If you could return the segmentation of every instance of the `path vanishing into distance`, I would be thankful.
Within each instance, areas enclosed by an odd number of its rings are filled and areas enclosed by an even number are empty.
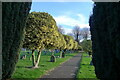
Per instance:
[[[70,59],[59,66],[53,70],[47,73],[46,75],[42,76],[43,77],[38,80],[44,80],[44,78],[49,78],[47,79],[54,78],[68,78],[75,79],[78,68],[79,69],[81,57],[81,54],[80,53],[78,54],[75,56],[74,56]]]

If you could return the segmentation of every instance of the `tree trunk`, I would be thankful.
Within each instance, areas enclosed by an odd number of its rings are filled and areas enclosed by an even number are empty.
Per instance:
[[[61,49],[60,51],[60,58],[62,58],[62,53],[63,53]]]
[[[66,49],[64,49],[62,53],[62,58],[66,57],[65,56]]]
[[[65,56],[65,52],[62,53],[62,58],[66,57]]]
[[[15,69],[15,66],[18,60],[19,56],[19,53],[18,55],[21,45],[22,40],[23,42],[24,36],[25,23],[27,16],[30,10],[31,4],[31,2],[18,2],[20,3],[14,2],[5,2],[3,3],[2,4],[2,40],[3,38],[2,43],[2,79],[6,79],[10,78],[13,73]]]
[[[64,58],[65,56],[65,50],[61,51],[60,52],[60,58]]]
[[[38,68],[38,66],[40,59],[41,55],[41,51],[39,51],[37,57],[36,63],[35,64],[35,68]]]
[[[36,50],[32,50],[32,61],[34,67],[35,65],[35,58],[34,51]]]

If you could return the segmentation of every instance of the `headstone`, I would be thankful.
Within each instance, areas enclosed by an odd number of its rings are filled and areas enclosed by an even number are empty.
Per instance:
[[[26,55],[23,55],[19,58],[22,59],[26,59]]]
[[[56,62],[56,58],[53,54],[50,59],[50,62]]]

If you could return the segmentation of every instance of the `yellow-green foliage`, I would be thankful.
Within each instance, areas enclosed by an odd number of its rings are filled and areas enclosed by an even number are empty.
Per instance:
[[[92,41],[90,40],[83,40],[81,43],[81,45],[83,49],[85,52],[90,52],[88,51],[92,52]]]
[[[74,44],[73,49],[78,49],[78,42],[76,41],[74,41]]]
[[[59,36],[58,30],[58,26],[57,28],[56,23],[52,16],[50,14],[43,12],[31,12],[28,17],[26,25],[26,30],[25,39],[23,47],[26,48],[33,49],[37,49],[39,50],[45,48],[55,48],[57,46],[58,42],[57,40]]]
[[[64,35],[64,38],[66,42],[66,49],[72,49],[74,46],[74,40],[72,36]]]
[[[60,33],[59,34],[59,49],[66,49],[66,42],[63,35]]]
[[[25,39],[23,47],[26,48],[33,50],[37,49],[40,50],[45,49],[43,48],[52,49],[77,49],[77,45],[78,45],[76,41],[75,42],[72,36],[65,35],[63,36],[59,31],[58,33],[58,28],[56,24],[56,22],[50,14],[43,12],[31,12],[28,17],[26,25],[26,28]]]
[[[83,49],[81,45],[78,45],[78,50],[83,50]]]

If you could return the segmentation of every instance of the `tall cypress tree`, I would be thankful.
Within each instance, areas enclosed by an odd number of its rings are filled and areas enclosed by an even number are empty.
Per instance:
[[[111,80],[115,80],[119,79],[120,73],[120,66],[119,68],[120,62],[120,41],[120,23],[119,17],[120,19],[120,2],[116,3],[97,3],[97,1],[94,5],[93,11],[93,15],[91,15],[89,22],[91,33],[93,53],[93,61],[95,68],[95,72],[98,78],[102,79]]]
[[[13,73],[15,69],[15,66],[18,60],[19,54],[18,54],[20,49],[21,43],[23,39],[25,26],[26,18],[30,10],[31,4],[31,2],[4,2],[6,3],[2,3],[2,36],[3,40],[2,43],[2,79],[5,79],[10,78]]]

